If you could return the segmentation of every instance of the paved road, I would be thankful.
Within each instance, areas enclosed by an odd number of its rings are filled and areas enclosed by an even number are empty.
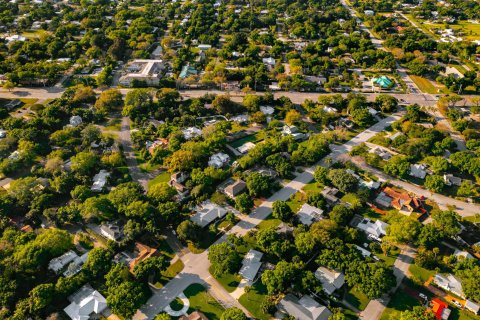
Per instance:
[[[196,283],[201,283],[207,286],[209,292],[224,305],[235,306],[239,307],[246,311],[214,278],[209,274],[208,269],[210,265],[208,258],[208,250],[200,254],[188,253],[181,258],[185,266],[183,270],[160,290],[154,292],[152,296],[145,305],[140,308],[133,319],[137,320],[152,319],[159,313],[187,287],[191,284]],[[241,216],[241,221],[236,225],[225,235],[219,239],[216,243],[220,243],[225,241],[228,234],[235,234],[243,236],[271,214],[273,202],[279,200],[288,200],[291,196],[301,189],[313,179],[313,175],[316,165],[308,168],[265,201],[253,212],[247,216]],[[399,112],[382,120],[344,144],[345,150],[366,141],[383,130],[403,115],[403,112]],[[335,156],[335,151],[324,158],[324,159]]]
[[[363,159],[353,158],[353,162],[362,169],[376,175],[380,181],[388,181],[393,184],[419,196],[423,196],[432,200],[437,203],[442,210],[446,210],[450,207],[455,207],[455,210],[460,216],[465,217],[473,216],[480,212],[480,205],[472,203],[469,203],[451,198],[437,193],[433,193],[419,186],[390,176],[381,171],[366,164]]]
[[[404,246],[401,251],[394,264],[393,271],[396,278],[396,285],[390,293],[394,293],[398,288],[401,284],[403,280],[409,273],[409,268],[414,259],[414,256],[416,252],[415,249],[409,246]],[[390,298],[387,294],[382,297],[383,298],[371,300],[367,306],[364,311],[361,311],[360,318],[364,320],[378,320],[381,316],[389,302]]]
[[[121,145],[123,146],[123,150],[128,168],[133,181],[139,182],[143,186],[145,190],[148,190],[148,181],[155,177],[155,173],[147,173],[142,171],[139,167],[132,146],[130,126],[130,119],[127,117],[122,117],[121,130],[117,134],[119,138]]]

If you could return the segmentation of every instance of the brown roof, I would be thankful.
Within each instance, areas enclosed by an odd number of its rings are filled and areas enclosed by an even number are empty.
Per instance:
[[[392,198],[392,200],[391,205],[395,208],[401,211],[404,206],[408,208],[408,209],[412,211],[421,207],[421,203],[418,198],[410,196],[408,193],[402,193],[395,190],[389,187],[385,187],[383,191],[385,194]]]
[[[246,187],[246,183],[242,180],[238,180],[233,183],[229,185],[225,188],[225,192],[229,194],[230,195],[235,196],[245,189]]]
[[[157,250],[146,245],[136,242],[135,245],[135,253],[137,253],[136,257],[131,261],[129,265],[130,271],[133,271],[134,267],[140,262],[149,258],[157,253]]]
[[[181,320],[208,320],[208,318],[202,312],[198,311],[194,311],[194,312],[187,316],[182,316],[178,319]]]

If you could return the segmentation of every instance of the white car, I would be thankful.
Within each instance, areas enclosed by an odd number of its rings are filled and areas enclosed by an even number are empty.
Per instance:
[[[452,300],[453,304],[459,308],[462,308],[463,307],[462,304],[455,300]]]
[[[425,300],[429,299],[428,298],[425,294],[421,293],[419,293],[419,297]]]

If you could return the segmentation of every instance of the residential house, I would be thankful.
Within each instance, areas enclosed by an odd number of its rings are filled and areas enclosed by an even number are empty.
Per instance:
[[[110,173],[107,171],[103,169],[101,171],[94,176],[92,185],[91,190],[95,192],[101,192],[104,190],[106,183],[107,185],[107,180],[110,176]]]
[[[203,313],[197,310],[189,314],[188,316],[184,315],[179,318],[179,320],[209,320]]]
[[[299,132],[298,128],[296,126],[292,126],[284,125],[281,132],[283,136],[287,136],[288,135],[292,136],[295,140],[298,140],[305,139],[306,135],[303,133]]]
[[[383,160],[387,161],[391,159],[393,155],[389,151],[379,147],[375,148],[373,148],[372,151],[374,153],[381,157]]]
[[[194,127],[189,127],[182,130],[183,135],[186,140],[190,140],[194,138],[198,137],[202,135],[202,130],[198,128]]]
[[[69,121],[69,125],[72,127],[76,127],[80,125],[82,122],[82,118],[80,116],[76,115],[75,115],[71,117]]]
[[[251,142],[246,142],[246,143],[238,147],[237,150],[242,154],[246,154],[249,150],[254,148],[255,146],[255,144]]]
[[[345,281],[345,277],[343,273],[339,271],[331,269],[326,268],[321,266],[317,269],[315,273],[315,277],[321,282],[323,289],[328,295],[332,295],[335,290],[340,289],[344,285]]]
[[[237,122],[235,123],[243,124],[248,123],[249,119],[249,115],[247,114],[241,114],[243,115],[238,115],[231,118],[230,117],[230,121]]]
[[[238,195],[245,191],[246,187],[246,183],[242,180],[239,179],[228,185],[224,188],[224,193],[228,196],[233,199]]]
[[[376,238],[377,239],[379,239],[387,234],[386,230],[389,225],[381,220],[377,220],[374,222],[371,220],[367,218],[363,218],[355,227],[363,231],[368,235],[370,235]]]
[[[403,192],[399,192],[387,186],[377,197],[375,201],[380,204],[386,207],[390,207],[391,206],[400,211],[400,213],[409,215],[411,213],[415,211],[425,212],[423,208],[421,200],[415,196],[412,196],[407,193]],[[392,200],[388,206],[384,204],[388,199],[389,198]]]
[[[123,231],[119,225],[117,223],[113,222],[107,222],[109,223],[102,224],[100,227],[100,233],[109,240],[116,241],[120,240],[123,236]]]
[[[465,308],[466,309],[478,315],[480,311],[480,305],[472,301],[467,299],[464,306]]]
[[[263,58],[262,61],[265,65],[270,66],[275,66],[275,62],[276,63],[274,58],[270,57],[266,58]]]
[[[227,213],[226,209],[216,204],[209,201],[206,201],[201,204],[195,208],[196,213],[190,219],[197,224],[202,228],[208,225],[217,219],[223,218]]]
[[[306,295],[299,299],[294,295],[289,293],[278,303],[277,308],[279,311],[288,314],[294,318],[300,320],[327,320],[333,314],[326,307],[321,305],[317,302],[310,296]]]
[[[433,280],[436,285],[446,291],[453,293],[459,297],[464,298],[464,293],[462,287],[461,281],[458,278],[451,274],[445,275],[447,276],[440,274],[436,274]]]
[[[65,271],[64,270],[63,276],[67,277],[72,276],[80,272],[81,271],[84,264],[87,260],[89,252],[85,252],[82,256],[76,258],[70,263]]]
[[[157,249],[148,246],[138,242],[135,243],[134,254],[134,258],[130,261],[129,262],[129,268],[132,273],[135,267],[138,263],[158,254]]]
[[[170,178],[170,182],[180,183],[184,183],[189,177],[189,174],[184,172],[177,172],[173,174],[172,174]]]
[[[94,318],[98,318],[101,314],[107,307],[107,303],[105,298],[97,291],[93,289],[90,285],[86,285],[81,288],[74,294],[67,299],[72,303],[67,306],[64,310],[67,315],[73,320],[86,320]]]
[[[208,50],[212,48],[212,46],[208,44],[199,44],[197,47],[199,50],[204,51]]]
[[[458,177],[456,177],[451,174],[444,174],[443,177],[444,180],[446,185],[449,186],[455,185],[456,186],[460,186],[462,181],[462,179]]]
[[[245,256],[242,262],[242,266],[239,273],[247,282],[251,284],[255,279],[258,272],[262,264],[261,260],[263,256],[263,253],[252,249],[251,248]]]
[[[435,314],[435,318],[438,320],[446,320],[449,318],[451,311],[448,307],[448,304],[444,302],[437,298],[433,298],[431,301],[431,311]]]
[[[149,141],[146,142],[146,147],[150,154],[153,155],[156,149],[159,148],[164,149],[168,148],[169,140],[164,138],[159,139],[154,141],[155,142]]]
[[[199,74],[198,73],[198,71],[193,67],[188,65],[184,65],[186,66],[183,66],[181,71],[179,75],[180,80],[181,79],[185,79],[191,76]]]
[[[410,170],[409,175],[420,179],[425,179],[425,177],[427,173],[425,164],[411,164],[410,166]]]
[[[275,110],[274,107],[270,106],[260,106],[260,111],[266,115],[266,116],[270,116],[274,114]]]
[[[157,60],[162,58],[163,54],[163,49],[161,45],[157,45],[151,54],[151,58]]]
[[[15,99],[8,102],[8,103],[3,106],[3,107],[9,111],[11,111],[16,108],[21,106],[23,103],[22,101],[18,99]]]
[[[305,203],[302,206],[297,213],[298,220],[303,224],[309,226],[314,222],[323,219],[323,210]]]
[[[126,67],[126,73],[120,77],[119,82],[121,85],[130,86],[136,81],[144,82],[148,85],[158,85],[163,71],[166,68],[162,60],[136,59],[129,63]]]
[[[339,190],[333,187],[325,186],[321,193],[330,205],[334,205],[336,204],[340,201],[338,197],[336,195],[338,194]]]
[[[215,168],[221,168],[225,166],[229,161],[230,159],[229,155],[221,152],[214,154],[209,158],[208,165]]]
[[[338,110],[332,107],[328,106],[324,106],[323,109],[324,112],[331,113],[338,113]]]
[[[79,257],[78,256],[74,251],[70,250],[68,251],[62,255],[53,259],[49,261],[48,269],[49,269],[58,274],[59,272],[71,262],[75,259]]]
[[[371,256],[371,252],[355,244],[354,247],[365,257],[369,257]]]
[[[475,257],[468,252],[467,251],[463,251],[456,249],[454,252],[454,256],[455,256],[457,260],[470,259],[475,259]]]

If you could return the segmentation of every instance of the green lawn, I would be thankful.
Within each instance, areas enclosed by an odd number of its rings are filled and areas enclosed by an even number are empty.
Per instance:
[[[182,309],[184,305],[181,299],[179,298],[177,298],[170,303],[170,307],[171,307],[173,311],[178,311],[182,310]]]
[[[340,199],[343,201],[351,204],[358,200],[358,196],[356,194],[352,193],[347,193]]]
[[[258,280],[252,287],[250,291],[244,294],[239,298],[239,302],[249,311],[251,312],[255,319],[266,320],[270,319],[271,316],[262,312],[261,307],[262,303],[267,295],[266,287]]]
[[[399,320],[401,311],[410,310],[415,306],[419,306],[420,302],[402,290],[399,289],[392,297],[387,307],[381,316],[380,320]]]
[[[444,93],[448,93],[448,89],[446,89],[443,85],[442,87],[438,87],[434,86],[432,82],[429,80],[423,77],[410,74],[410,78],[412,79],[422,92],[423,92],[431,94]]]
[[[382,254],[383,253],[376,253],[375,255],[384,261],[389,266],[393,266],[400,252],[398,248],[396,249],[398,250],[392,250],[391,254],[387,256]]]
[[[232,148],[237,148],[248,142],[252,142],[254,143],[258,141],[257,136],[257,134],[252,134],[236,140],[230,143],[230,146],[234,147]]]
[[[307,184],[303,187],[303,190],[308,193],[317,193],[322,191],[324,186],[314,181],[311,182]]]
[[[272,227],[276,227],[280,225],[281,224],[281,220],[277,219],[274,218],[270,216],[270,217],[264,220],[258,224],[256,228],[259,230],[267,229]]]
[[[305,202],[306,204],[306,196],[305,194],[301,192],[296,192],[287,202],[287,203],[290,207],[294,213],[298,212],[298,211]]]
[[[169,172],[166,171],[161,173],[158,176],[148,182],[148,187],[151,187],[157,184],[162,183],[168,183],[170,179],[171,176]]]
[[[429,278],[435,274],[435,271],[428,270],[424,268],[418,266],[414,264],[411,264],[409,268],[409,272],[411,273],[414,280],[418,280],[422,284],[426,282]]]
[[[106,127],[105,128],[106,131],[120,131],[121,129],[121,119],[115,118],[109,120]]]
[[[360,310],[364,310],[368,304],[370,300],[366,295],[359,291],[354,288],[352,288],[345,296],[345,300],[355,307]]]
[[[225,309],[221,306],[219,302],[214,299],[206,290],[201,284],[193,284],[185,289],[184,293],[189,300],[190,303],[190,307],[188,311],[189,314],[196,310],[198,310],[205,314],[208,319],[213,320],[221,319],[220,318]]]
[[[238,286],[241,280],[241,276],[237,274],[225,274],[214,278],[229,292],[233,292]],[[209,272],[210,272],[213,276],[212,271],[210,266]]]

